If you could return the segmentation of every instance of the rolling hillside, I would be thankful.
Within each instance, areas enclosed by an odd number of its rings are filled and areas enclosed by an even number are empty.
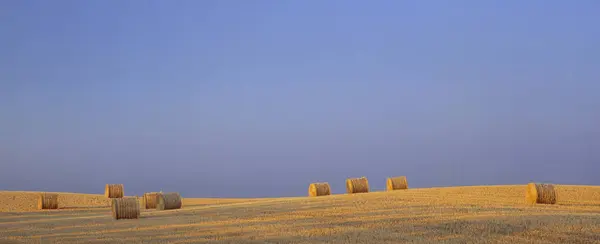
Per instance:
[[[117,221],[112,219],[108,200],[101,195],[59,193],[60,210],[35,210],[36,201],[34,192],[0,192],[0,243],[512,243],[600,243],[600,186],[557,186],[558,203],[554,205],[525,205],[525,186],[482,186],[412,189],[401,191],[332,196],[258,199],[198,199],[184,198],[183,209],[164,211],[143,209],[139,219]]]

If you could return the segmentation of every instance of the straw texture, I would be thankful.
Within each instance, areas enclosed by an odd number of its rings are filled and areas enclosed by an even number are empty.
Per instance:
[[[325,182],[321,182],[323,183],[313,183],[309,185],[308,194],[308,195],[312,197],[330,195],[331,193],[331,191],[329,183]]]
[[[358,178],[351,178],[346,180],[346,186],[347,192],[348,194],[359,193],[368,193],[369,191],[369,185],[368,181],[366,177],[362,177]]]
[[[108,198],[120,198],[124,197],[124,189],[123,184],[106,184],[105,189],[105,196]]]
[[[531,204],[555,204],[557,200],[557,196],[554,189],[554,185],[550,184],[543,184],[529,183],[527,186],[526,201]]]
[[[156,209],[159,210],[163,210],[178,209],[182,207],[182,199],[179,193],[177,192],[173,192],[169,193],[164,193],[157,195],[157,202]]]
[[[127,197],[123,198],[112,198],[112,212],[113,218],[117,220],[120,219],[136,219],[139,217],[140,213],[139,201],[138,201],[137,197]]]
[[[150,193],[145,193],[143,197],[144,199],[144,204],[146,209],[156,209],[158,200],[158,195],[162,194],[158,192],[148,192]]]
[[[407,178],[404,176],[400,176],[398,177],[393,177],[387,178],[386,185],[386,187],[388,191],[399,190],[408,189],[408,187]]]
[[[42,193],[39,195],[38,204],[38,209],[58,209],[58,194],[52,193]]]

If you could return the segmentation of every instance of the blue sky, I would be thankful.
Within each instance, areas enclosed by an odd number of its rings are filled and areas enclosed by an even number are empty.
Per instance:
[[[148,191],[178,191],[189,197],[250,197],[306,195],[308,183],[326,181],[332,185],[334,193],[343,193],[345,178],[367,176],[374,190],[384,189],[386,176],[407,175],[411,187],[502,184],[524,184],[530,181],[551,182],[559,184],[600,184],[600,82],[600,2],[591,1],[164,1],[0,1],[0,190],[33,190],[101,193],[105,183],[125,183],[126,194],[141,194]]]

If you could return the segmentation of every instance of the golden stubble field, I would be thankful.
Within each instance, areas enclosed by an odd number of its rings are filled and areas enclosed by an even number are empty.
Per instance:
[[[0,243],[512,243],[600,243],[600,186],[556,186],[558,201],[556,205],[525,205],[525,185],[512,186],[484,186],[412,189],[401,191],[317,197],[246,199],[194,199],[184,198],[183,209],[166,211],[148,210],[143,209],[139,219],[129,220],[112,220],[109,201],[100,195],[62,193],[59,197],[60,210],[35,210],[35,194],[25,192],[0,192]]]

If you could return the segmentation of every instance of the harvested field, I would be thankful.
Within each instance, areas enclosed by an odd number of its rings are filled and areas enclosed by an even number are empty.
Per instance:
[[[556,204],[527,204],[525,197],[527,185],[512,186],[481,186],[420,189],[414,188],[409,191],[395,191],[332,195],[328,197],[309,197],[254,199],[195,199],[185,198],[182,208],[169,211],[161,211],[141,209],[139,219],[113,220],[110,207],[101,202],[87,208],[52,211],[10,212],[0,213],[0,243],[91,243],[300,243],[542,243],[600,243],[600,186],[572,186],[554,185],[558,199]],[[16,200],[5,201],[8,197],[27,193],[1,192],[0,205],[7,209],[19,208],[2,206],[8,203],[15,204]],[[74,194],[62,194],[58,196],[84,199]]]
[[[38,210],[39,192],[8,191],[9,192],[0,192],[0,212],[26,212]],[[102,195],[72,193],[58,193],[58,201],[59,209],[67,209],[84,208],[89,206],[104,207],[110,207],[110,200]]]

